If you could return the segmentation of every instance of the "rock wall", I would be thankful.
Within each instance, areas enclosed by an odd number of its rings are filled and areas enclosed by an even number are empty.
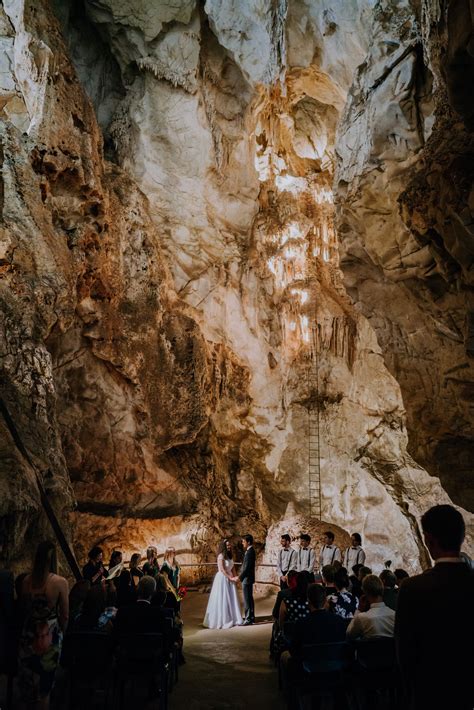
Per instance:
[[[416,173],[408,186],[434,122],[433,59],[422,58],[432,45],[431,35],[421,36],[407,6],[365,2],[225,2],[133,3],[126,0],[86,0],[83,4],[7,1],[0,17],[6,69],[1,76],[3,185],[0,273],[3,395],[81,558],[94,542],[126,551],[173,544],[186,562],[211,559],[219,536],[251,530],[260,541],[308,511],[308,411],[319,402],[321,439],[322,517],[341,528],[362,532],[373,565],[389,558],[412,569],[428,561],[417,521],[430,504],[448,499],[430,465],[429,451],[445,442],[439,429],[415,427],[422,407],[441,418],[439,369],[448,353],[410,325],[419,317],[431,326],[433,316],[409,287],[385,272],[407,270],[419,250],[420,219],[414,227]],[[21,559],[32,551],[17,537],[20,530],[32,541],[44,531],[31,474],[4,431],[1,518],[8,537],[10,559]],[[427,380],[424,391],[412,386],[424,345],[439,359],[421,364]],[[445,427],[463,405],[460,397],[443,412]],[[405,130],[403,142],[386,134],[392,123]],[[336,211],[331,187],[337,165]],[[394,347],[404,348],[405,360],[394,356]],[[399,105],[409,117],[401,124]],[[405,223],[396,206],[400,196]],[[382,110],[385,122],[376,135]]]

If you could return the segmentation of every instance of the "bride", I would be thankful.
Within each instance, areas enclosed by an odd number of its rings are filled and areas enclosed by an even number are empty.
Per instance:
[[[205,627],[215,629],[226,629],[243,623],[237,594],[236,583],[238,579],[235,572],[234,563],[232,556],[232,547],[230,541],[224,539],[219,546],[217,559],[218,571],[214,579],[203,624]]]

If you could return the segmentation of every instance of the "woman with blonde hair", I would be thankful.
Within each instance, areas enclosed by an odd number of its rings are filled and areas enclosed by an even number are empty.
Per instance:
[[[180,578],[180,567],[176,558],[175,547],[168,547],[165,552],[164,556],[164,560],[161,568],[161,572],[167,574],[170,581],[174,588],[175,592],[177,592],[179,588]]]

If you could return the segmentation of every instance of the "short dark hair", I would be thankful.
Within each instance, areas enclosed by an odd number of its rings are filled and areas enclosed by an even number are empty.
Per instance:
[[[372,569],[368,567],[363,565],[359,570],[359,576],[362,572],[363,578],[368,575],[371,575],[372,573]]]
[[[363,566],[362,564],[358,563],[352,566],[352,572],[357,576],[359,571]]]
[[[387,569],[385,569],[380,573],[379,577],[383,583],[384,587],[390,588],[394,588],[397,583],[397,579],[394,573]]]
[[[242,536],[242,539],[246,540],[246,542],[250,545],[252,545],[254,541],[254,539],[252,535],[250,534],[246,534]]]
[[[355,538],[359,546],[360,544],[361,546],[362,540],[361,535],[358,533],[352,533],[351,536]]]
[[[407,571],[401,568],[398,568],[394,570],[394,574],[396,578],[399,583],[404,579],[409,578],[409,575]]]
[[[349,579],[346,570],[342,568],[337,570],[334,576],[334,583],[337,589],[340,590],[347,588],[349,585]]]
[[[322,568],[322,576],[325,581],[333,583],[336,571],[333,566],[334,565],[324,565]]]
[[[291,542],[291,538],[289,534],[286,533],[281,535],[281,539],[283,539],[289,542]]]
[[[137,597],[141,599],[148,599],[152,597],[156,590],[157,585],[156,581],[152,576],[145,575],[138,581],[137,592]]]
[[[299,535],[300,539],[309,542],[307,543],[311,542],[311,536],[308,534],[303,533]]]
[[[313,583],[308,586],[307,591],[307,597],[308,601],[314,608],[319,609],[323,607],[326,599],[326,593],[324,587],[318,584]]]
[[[384,587],[381,579],[380,579],[375,575],[369,574],[365,576],[362,582],[362,590],[365,595],[372,597],[379,597],[383,596]]]
[[[461,513],[451,505],[446,504],[434,506],[424,513],[421,519],[422,530],[426,533],[428,533],[434,537],[442,549],[447,550],[460,550],[462,544],[465,536],[465,524]]]
[[[323,534],[328,537],[330,538],[328,539],[334,540],[334,533],[331,531],[327,531]]]
[[[97,558],[100,554],[103,554],[103,550],[99,546],[95,546],[89,551],[88,556],[88,558],[92,560]]]

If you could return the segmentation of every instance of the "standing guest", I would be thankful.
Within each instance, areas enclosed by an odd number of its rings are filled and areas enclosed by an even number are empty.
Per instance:
[[[136,593],[132,584],[132,580],[130,570],[123,569],[116,581],[117,601],[117,607],[127,606],[136,600]]]
[[[346,549],[344,556],[344,567],[348,570],[352,570],[353,566],[357,564],[364,565],[366,558],[365,552],[362,547],[362,539],[360,533],[353,533],[351,536],[351,546]]]
[[[108,573],[103,564],[103,552],[101,548],[95,545],[88,554],[89,560],[83,568],[82,573],[83,578],[91,582],[91,584],[100,584],[102,580],[108,576]]]
[[[238,578],[241,580],[244,600],[244,618],[243,625],[252,625],[255,621],[255,617],[253,591],[253,586],[255,582],[255,571],[256,557],[255,550],[253,546],[253,535],[247,534],[242,537],[242,543],[245,553],[240,574]]]
[[[132,588],[136,591],[140,580],[144,575],[142,571],[139,566],[141,559],[141,555],[138,553],[133,553],[131,557],[129,566],[131,579],[132,583]]]
[[[284,589],[288,588],[288,584],[287,575],[290,570],[297,570],[297,555],[295,550],[291,548],[291,538],[289,534],[282,534],[280,540],[281,548],[278,553],[277,564],[277,573],[280,584],[280,589]]]
[[[300,536],[300,545],[297,551],[297,572],[306,571],[312,576],[312,581],[314,581],[314,571],[316,559],[314,550],[310,546],[311,538],[309,534],[302,533]]]
[[[396,578],[398,587],[399,589],[401,585],[404,580],[409,578],[409,574],[404,569],[398,568],[394,570],[394,574]]]
[[[398,590],[396,586],[397,580],[394,574],[388,569],[384,569],[379,576],[383,584],[384,588],[383,596],[383,600],[388,607],[395,611],[397,608]]]
[[[47,541],[39,544],[37,548],[32,573],[24,577],[20,597],[20,604],[22,609],[23,627],[20,638],[18,684],[23,701],[27,707],[33,707],[37,710],[46,710],[49,706],[49,696],[54,683],[55,675],[59,661],[63,634],[67,627],[69,611],[68,586],[66,579],[56,574],[57,568],[56,549],[54,543]]]
[[[160,566],[158,562],[157,548],[154,546],[148,546],[146,553],[147,560],[143,567],[143,571],[144,575],[152,576],[154,579],[160,571]],[[165,554],[165,561],[166,559],[166,552]]]
[[[175,547],[168,547],[165,552],[164,560],[160,571],[167,574],[171,583],[176,591],[177,592],[179,588],[180,580],[180,567],[176,558]]]
[[[115,550],[114,550],[111,555],[109,563],[109,571],[118,565],[122,563],[123,559],[123,555],[121,551]]]
[[[340,616],[345,619],[352,619],[357,607],[357,598],[349,590],[349,578],[346,571],[343,568],[335,572],[334,578],[334,582],[337,592],[334,594],[328,597],[328,603],[329,609]]]
[[[405,707],[415,710],[426,707],[432,710],[444,710],[452,706],[459,710],[471,710],[474,706],[474,687],[472,676],[474,665],[474,605],[474,574],[459,556],[465,533],[465,523],[459,511],[451,505],[437,505],[428,510],[421,518],[421,522],[425,543],[435,563],[433,568],[427,570],[421,574],[404,580],[399,589],[395,633],[398,658],[407,697]]]
[[[363,579],[362,588],[363,593],[359,602],[359,609],[350,623],[347,629],[347,638],[354,640],[359,638],[392,637],[394,633],[395,616],[395,612],[384,604],[383,599],[383,585],[381,580],[375,575],[370,574]]]
[[[319,565],[320,569],[327,565],[332,565],[336,561],[342,562],[342,557],[340,549],[334,543],[334,534],[331,530],[324,533],[322,540],[322,545],[319,557]]]
[[[332,565],[326,565],[321,569],[323,587],[324,585],[327,596],[336,594],[337,590],[334,582],[336,571],[335,567]]]

